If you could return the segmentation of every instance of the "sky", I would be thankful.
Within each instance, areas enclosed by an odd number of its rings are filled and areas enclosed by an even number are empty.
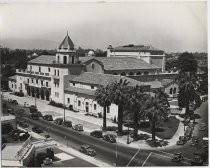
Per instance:
[[[49,40],[57,42],[61,42],[68,31],[68,33],[76,47],[81,46],[85,48],[99,48],[105,50],[110,44],[114,47],[127,44],[139,44],[150,45],[168,52],[181,52],[185,51],[194,52],[207,52],[207,5],[205,1],[195,2],[186,1],[184,2],[179,1],[173,2],[154,2],[148,1],[150,2],[116,3],[36,3],[26,4],[20,3],[0,4],[0,37],[3,39],[40,39]]]

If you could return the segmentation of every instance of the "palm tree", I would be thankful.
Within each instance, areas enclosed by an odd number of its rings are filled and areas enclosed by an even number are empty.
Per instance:
[[[197,86],[197,79],[194,73],[186,72],[181,72],[178,78],[179,87],[178,102],[180,107],[185,107],[185,115],[187,116],[191,115],[189,113],[189,107],[190,103],[196,102],[195,103],[195,108],[199,107],[201,104],[201,100],[199,95],[196,90]]]
[[[144,93],[143,94],[142,88],[137,85],[137,86],[130,88],[127,96],[128,100],[126,104],[126,108],[128,109],[129,114],[132,114],[131,118],[132,118],[134,125],[134,134],[133,139],[135,140],[137,139],[138,131],[139,126],[138,128],[139,119],[142,117],[143,117],[143,113],[144,105],[147,99],[148,99],[148,95]]]
[[[128,86],[129,82],[126,80],[120,79],[120,81],[119,82],[115,82],[110,85],[110,87],[112,99],[111,99],[113,103],[116,103],[114,104],[118,105],[118,135],[120,136],[122,135],[122,131],[123,119],[124,106],[126,103],[126,94],[128,90]]]
[[[145,114],[151,122],[152,123],[151,127],[152,135],[152,140],[155,145],[155,137],[156,129],[155,131],[157,121],[159,121],[163,120],[168,117],[168,102],[167,100],[161,91],[159,91],[159,92],[155,94],[155,97],[151,96],[147,102],[145,103],[147,106],[147,110],[145,110]]]
[[[103,107],[103,130],[106,131],[106,111],[107,107],[111,105],[111,104],[110,94],[109,85],[105,86],[102,86],[97,89],[95,93],[95,99],[99,105]]]

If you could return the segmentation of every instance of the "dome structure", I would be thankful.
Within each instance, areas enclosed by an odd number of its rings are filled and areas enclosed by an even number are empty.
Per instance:
[[[88,57],[89,55],[90,57],[95,55],[94,51],[92,50],[91,49],[88,53]]]

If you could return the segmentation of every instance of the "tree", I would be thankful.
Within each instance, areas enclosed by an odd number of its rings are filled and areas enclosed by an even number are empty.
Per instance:
[[[152,140],[155,145],[155,141],[156,125],[157,121],[161,121],[167,118],[168,116],[168,111],[169,113],[168,106],[168,102],[163,93],[161,92],[163,91],[159,91],[159,92],[155,94],[155,98],[154,96],[151,96],[145,104],[147,105],[147,110],[145,110],[145,116],[147,116],[151,123],[152,139]]]
[[[95,95],[95,99],[99,105],[103,107],[103,130],[106,131],[106,113],[107,107],[111,105],[111,99],[110,94],[109,85],[105,86],[106,87],[102,86],[100,87],[96,90]]]
[[[194,74],[197,70],[197,62],[192,53],[185,52],[181,54],[178,59],[178,67],[180,71],[185,72],[194,72]]]
[[[129,82],[126,80],[120,79],[120,81],[119,82],[115,82],[110,85],[110,91],[112,98],[111,97],[112,102],[116,104],[117,106],[118,104],[118,135],[120,136],[122,135],[122,131],[123,119],[124,106],[126,103],[126,95],[128,90],[128,86]]]
[[[197,84],[197,78],[195,74],[191,74],[190,72],[186,73],[187,72],[181,72],[178,79],[179,88],[178,101],[179,107],[185,108],[185,115],[187,116],[191,115],[189,113],[189,109],[190,103],[196,102],[195,103],[195,109],[199,107],[201,104],[201,100],[199,95],[197,91],[196,92]]]
[[[134,125],[134,134],[133,139],[136,140],[138,135],[139,121],[140,118],[143,117],[144,106],[146,101],[148,100],[148,95],[144,93],[143,94],[142,88],[137,85],[137,86],[130,88],[128,94],[127,93],[127,98],[128,100],[126,104],[126,108],[128,109],[128,113],[133,115],[130,117],[132,118]]]

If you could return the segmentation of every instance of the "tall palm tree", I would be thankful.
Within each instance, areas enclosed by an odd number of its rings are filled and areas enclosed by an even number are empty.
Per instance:
[[[128,100],[126,104],[126,108],[128,109],[130,115],[131,114],[132,114],[131,118],[132,118],[134,125],[134,134],[133,139],[135,140],[137,139],[139,124],[138,126],[139,120],[142,116],[143,118],[143,113],[146,101],[147,99],[148,101],[148,95],[145,93],[143,93],[142,88],[137,85],[137,86],[130,88],[127,97]]]
[[[199,95],[197,91],[196,92],[197,84],[197,79],[194,73],[186,72],[181,72],[178,78],[179,90],[178,99],[178,103],[180,107],[185,107],[185,115],[187,116],[191,115],[189,113],[189,107],[190,103],[196,102],[195,103],[195,108],[199,107],[201,104],[201,100]]]
[[[155,137],[156,129],[155,131],[157,121],[160,121],[165,119],[168,115],[168,106],[167,99],[164,98],[162,93],[158,93],[154,96],[156,97],[151,96],[147,103],[147,110],[145,110],[145,114],[151,122],[152,123],[151,127],[152,135],[152,140],[155,145]]]
[[[118,135],[121,136],[122,134],[123,117],[124,107],[125,104],[127,99],[126,98],[126,94],[128,90],[128,86],[129,82],[126,80],[120,79],[120,81],[112,83],[110,86],[111,94],[112,98],[112,102],[116,104],[117,106],[118,104]]]
[[[111,105],[111,99],[110,94],[109,85],[105,86],[102,86],[97,89],[95,93],[95,99],[99,105],[103,107],[103,130],[106,131],[106,113],[107,107]]]

